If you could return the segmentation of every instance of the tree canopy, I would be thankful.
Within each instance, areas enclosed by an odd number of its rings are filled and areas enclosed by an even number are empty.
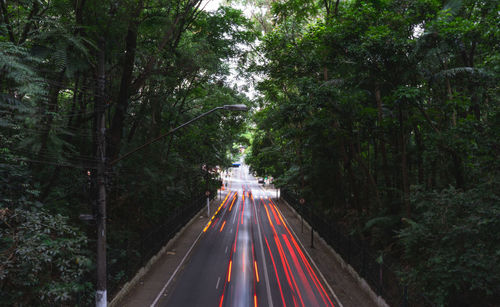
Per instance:
[[[368,243],[381,254],[398,259],[400,280],[419,289],[439,306],[494,306],[500,299],[500,195],[497,188],[500,178],[500,79],[500,3],[483,0],[240,0],[228,1],[252,7],[248,18],[239,10],[226,5],[213,12],[204,11],[202,0],[43,1],[33,0],[19,1],[1,0],[0,5],[0,301],[8,305],[88,305],[92,298],[95,264],[95,224],[78,219],[81,213],[96,214],[96,171],[98,160],[98,114],[104,108],[107,161],[106,188],[108,195],[108,254],[111,295],[128,279],[128,258],[144,261],[145,251],[132,243],[161,228],[163,223],[207,190],[215,190],[221,182],[210,169],[229,166],[237,152],[236,143],[250,143],[245,160],[259,176],[273,176],[275,184],[308,200],[306,204],[345,227],[346,232]],[[206,111],[229,103],[256,106],[251,123],[240,113],[218,111],[124,159],[120,157]],[[256,75],[255,97],[249,98],[250,84],[235,85],[232,65],[243,75]]]
[[[213,12],[203,11],[201,1],[126,0],[122,1],[37,1],[8,1],[1,1],[0,14],[0,203],[0,298],[1,304],[46,305],[88,305],[92,298],[95,263],[95,225],[78,219],[80,214],[96,212],[97,116],[101,102],[105,107],[107,156],[106,187],[108,191],[108,260],[111,268],[108,278],[112,296],[118,286],[126,281],[124,261],[145,257],[129,242],[136,242],[159,227],[173,212],[195,200],[207,189],[213,190],[220,184],[216,175],[207,171],[216,166],[227,167],[234,153],[233,145],[245,130],[246,120],[241,113],[222,111],[212,114],[112,165],[111,161],[210,109],[229,104],[252,104],[246,95],[231,82],[229,62],[237,58],[243,66],[248,52],[237,47],[252,42],[256,36],[252,25],[239,10],[224,6]]]
[[[268,13],[273,19],[273,29],[265,34],[259,49],[262,60],[255,62],[253,69],[264,79],[258,84],[260,111],[255,115],[256,127],[247,161],[259,175],[275,177],[275,184],[293,191],[326,216],[346,226],[346,231],[368,242],[376,249],[400,260],[402,277],[405,282],[417,285],[436,304],[450,306],[492,305],[499,300],[499,240],[490,236],[499,230],[499,193],[494,187],[499,181],[499,67],[499,4],[492,1],[463,0],[373,1],[286,1],[270,2]]]

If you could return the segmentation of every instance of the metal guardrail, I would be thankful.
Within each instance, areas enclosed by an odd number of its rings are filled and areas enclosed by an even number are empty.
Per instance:
[[[323,214],[312,209],[305,210],[305,206],[300,204],[298,198],[288,191],[282,189],[281,197],[296,210],[331,247],[369,284],[373,291],[383,298],[389,306],[412,307],[434,307],[435,305],[422,295],[410,285],[404,285],[395,273],[398,265],[387,257],[377,259],[373,251],[365,243],[350,236],[336,223],[333,221],[325,219]]]

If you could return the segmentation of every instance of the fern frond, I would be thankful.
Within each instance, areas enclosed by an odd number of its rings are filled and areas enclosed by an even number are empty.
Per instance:
[[[452,16],[456,16],[461,8],[462,6],[463,1],[461,0],[448,0],[445,5],[444,4],[443,10]]]
[[[15,45],[9,42],[0,42],[0,70],[4,79],[11,83],[11,90],[25,95],[41,97],[45,95],[45,90],[40,78],[35,68],[41,63],[41,59],[33,56],[29,52],[26,48]]]
[[[468,75],[474,77],[478,79],[488,79],[492,77],[492,74],[486,70],[472,67],[455,67],[457,68],[446,69],[448,70],[443,70],[435,74],[434,74],[433,78],[437,80],[441,80],[445,78],[455,78],[461,75]]]
[[[66,67],[68,63],[67,59],[66,50],[64,49],[57,49],[54,54],[53,52],[52,59],[57,72],[59,72],[63,71]]]
[[[343,85],[345,81],[343,80],[345,79],[332,79],[327,81],[326,81],[320,85],[320,88],[324,86],[331,87],[339,87]]]

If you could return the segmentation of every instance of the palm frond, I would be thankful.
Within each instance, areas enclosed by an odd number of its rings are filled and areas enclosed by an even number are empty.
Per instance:
[[[493,74],[483,69],[476,68],[472,67],[457,67],[452,69],[443,70],[433,75],[433,79],[440,80],[447,78],[453,79],[462,75],[467,75],[479,79],[483,79],[483,80],[492,78]]]
[[[320,88],[324,86],[331,87],[339,87],[343,85],[345,81],[343,80],[345,79],[330,79],[332,80],[325,81],[325,82],[321,84]]]
[[[36,66],[41,63],[41,59],[35,56],[31,55],[27,49],[23,47],[17,46],[9,42],[0,42],[0,75],[4,80],[8,80],[11,84],[10,86],[12,91],[31,97],[41,97],[45,95],[45,89],[36,70]]]
[[[448,0],[444,6],[443,9],[443,11],[447,12],[448,14],[452,16],[456,16],[461,8],[462,6],[463,1],[461,0]]]

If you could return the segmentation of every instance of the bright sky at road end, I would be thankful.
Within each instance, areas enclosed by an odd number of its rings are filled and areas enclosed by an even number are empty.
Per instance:
[[[230,69],[230,74],[228,80],[231,85],[237,85],[240,89],[247,86],[246,95],[251,99],[255,98],[257,94],[254,88],[253,81],[245,78],[241,78],[239,73],[236,70],[237,66],[238,66],[236,57],[228,61]],[[222,0],[203,0],[201,6],[204,11],[210,12],[214,12],[222,5],[228,5],[226,1]],[[231,6],[242,11],[247,18],[250,18],[252,10],[250,7],[232,3]],[[249,48],[249,46],[243,45],[238,46],[243,49]],[[261,79],[257,76],[253,77],[258,80]]]
[[[202,1],[201,8],[206,11],[213,12],[211,11],[216,11],[220,5],[222,1],[220,0],[204,0],[206,1]]]
[[[229,5],[234,8],[239,9],[240,9],[247,18],[249,18],[252,16],[252,12],[257,9],[257,8],[247,5],[243,5],[240,3],[234,3],[228,4],[227,1],[221,0],[202,0],[201,8],[206,11],[210,12],[214,12],[215,11],[222,5],[228,6]]]

